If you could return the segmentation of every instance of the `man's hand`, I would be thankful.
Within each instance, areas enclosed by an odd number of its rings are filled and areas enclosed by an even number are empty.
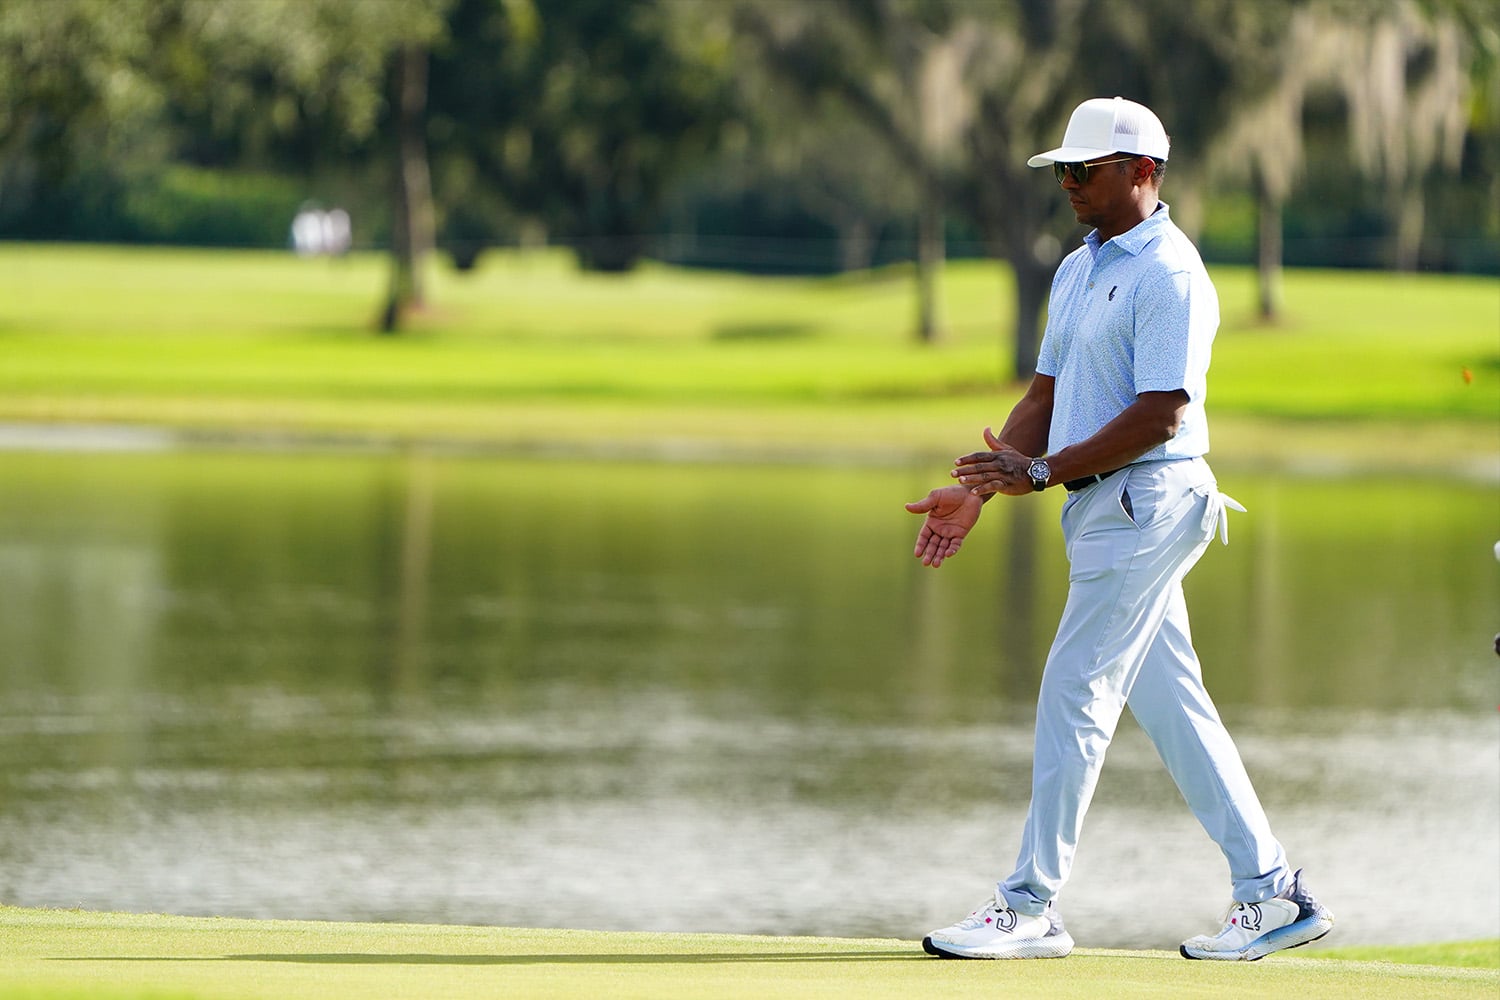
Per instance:
[[[927,514],[917,538],[914,554],[925,565],[935,568],[958,551],[964,539],[979,517],[984,501],[964,486],[950,486],[932,490],[924,499],[904,505],[910,513]]]
[[[1028,468],[1032,459],[997,439],[989,427],[984,432],[985,441],[994,451],[972,453],[958,458],[951,475],[977,497],[997,493],[1020,496],[1034,492],[1028,473]]]

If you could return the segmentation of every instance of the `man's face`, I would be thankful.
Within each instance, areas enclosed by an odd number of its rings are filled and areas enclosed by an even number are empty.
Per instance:
[[[1140,170],[1140,158],[1114,153],[1087,161],[1086,180],[1081,183],[1077,180],[1076,171],[1066,171],[1060,183],[1068,196],[1078,221],[1082,224],[1107,231],[1116,220],[1126,217],[1135,205],[1135,176]]]

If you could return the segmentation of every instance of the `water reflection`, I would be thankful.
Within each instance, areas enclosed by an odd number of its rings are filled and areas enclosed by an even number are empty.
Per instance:
[[[1066,582],[1051,497],[996,508],[960,557],[933,574],[908,558],[913,525],[898,505],[927,487],[920,472],[619,465],[586,472],[544,462],[194,454],[115,456],[5,455],[0,497],[0,896],[8,903],[308,918],[433,920],[524,925],[913,936],[971,906],[1014,856],[1028,784],[1030,700]],[[1225,479],[1252,511],[1188,579],[1198,648],[1281,837],[1339,915],[1341,942],[1500,936],[1500,688],[1489,638],[1500,624],[1496,491],[1490,487]],[[1224,869],[1140,734],[1128,722],[1111,754],[1064,906],[1075,936],[1088,945],[1165,945],[1212,924],[1225,900]],[[1441,913],[1389,915],[1390,872],[1410,870],[1419,844],[1424,885],[1453,887]],[[1186,902],[1140,918],[1137,902],[1169,876]]]

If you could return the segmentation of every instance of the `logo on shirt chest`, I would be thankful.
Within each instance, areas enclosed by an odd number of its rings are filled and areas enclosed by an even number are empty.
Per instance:
[[[1113,301],[1114,297],[1118,287],[1117,285],[1110,288],[1107,298],[1108,301]]]

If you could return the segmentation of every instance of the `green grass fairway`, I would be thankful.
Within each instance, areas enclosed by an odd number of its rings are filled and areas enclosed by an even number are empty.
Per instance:
[[[950,962],[927,958],[916,942],[879,939],[831,939],[238,920],[0,908],[0,1000],[184,998],[319,998],[323,1000],[397,1000],[401,998],[757,998],[857,997],[866,1000],[991,996],[1069,998],[1242,1000],[1247,996],[1288,996],[1358,1000],[1495,997],[1500,990],[1500,970],[1278,955],[1254,964],[1186,962],[1173,953],[1081,950],[1066,960],[1015,962]]]
[[[397,337],[372,332],[388,265],[373,253],[330,262],[265,251],[206,251],[0,243],[0,422],[147,425],[209,440],[262,435],[277,441],[437,442],[465,447],[714,456],[845,455],[858,462],[952,455],[980,444],[979,429],[1002,420],[1022,387],[1006,379],[1013,290],[1009,272],[992,261],[954,261],[941,281],[946,335],[937,347],[914,343],[914,283],[907,267],[827,278],[757,277],[646,265],[631,275],[580,274],[562,251],[491,253],[469,276],[431,267],[431,306]],[[1216,347],[1209,402],[1217,461],[1364,466],[1500,464],[1500,281],[1490,278],[1345,272],[1288,272],[1285,318],[1269,329],[1252,320],[1253,275],[1245,269],[1215,269],[1225,317]]]

